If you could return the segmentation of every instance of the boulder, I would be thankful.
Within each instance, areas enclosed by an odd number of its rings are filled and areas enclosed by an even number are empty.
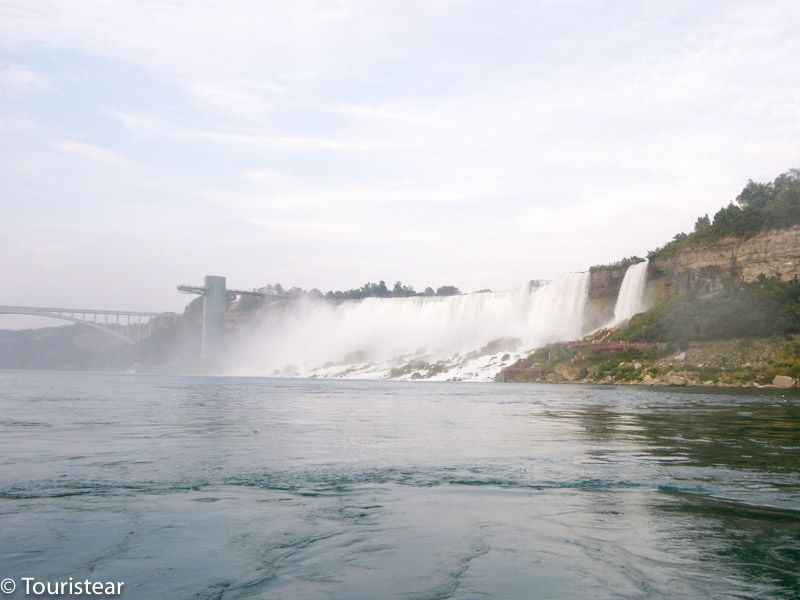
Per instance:
[[[678,386],[687,386],[687,381],[685,377],[673,373],[669,373],[664,376],[664,381],[667,385]]]
[[[794,387],[796,382],[794,378],[788,376],[782,375],[776,375],[773,379],[772,384],[779,388],[790,388]]]
[[[565,380],[571,382],[576,381],[580,376],[580,369],[572,365],[561,363],[554,366],[553,370]]]

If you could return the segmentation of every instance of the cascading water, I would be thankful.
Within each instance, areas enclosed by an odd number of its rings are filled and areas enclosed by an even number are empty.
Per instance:
[[[646,259],[645,261],[630,265],[626,271],[620,288],[614,311],[614,317],[613,324],[619,324],[625,322],[635,315],[646,310],[645,297],[645,293],[647,280],[648,262]]]
[[[572,273],[543,284],[531,283],[511,291],[468,294],[446,297],[373,298],[336,303],[305,297],[267,310],[257,332],[235,344],[243,350],[230,361],[228,372],[244,374],[364,378],[490,379],[502,368],[517,359],[521,352],[552,341],[574,339],[584,334],[584,316],[589,284],[589,273]]]

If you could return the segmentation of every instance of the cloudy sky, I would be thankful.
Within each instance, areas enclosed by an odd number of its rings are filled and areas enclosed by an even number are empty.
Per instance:
[[[734,198],[749,178],[766,181],[800,162],[800,2],[791,1],[459,1],[237,2],[0,0],[0,274],[0,304],[64,305],[151,310],[179,309],[189,299],[174,292],[178,283],[200,283],[204,274],[226,274],[232,287],[252,288],[271,282],[327,289],[350,288],[369,280],[403,280],[419,288],[453,283],[464,289],[505,288],[645,252]]]

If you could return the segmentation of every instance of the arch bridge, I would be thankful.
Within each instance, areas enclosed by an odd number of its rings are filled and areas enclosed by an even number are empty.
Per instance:
[[[27,315],[58,319],[87,326],[115,337],[131,345],[135,344],[151,335],[153,328],[153,320],[163,313],[136,311],[122,311],[76,308],[36,307],[26,306],[0,306],[0,314]]]

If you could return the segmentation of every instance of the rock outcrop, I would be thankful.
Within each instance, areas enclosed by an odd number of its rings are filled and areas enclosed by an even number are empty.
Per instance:
[[[796,382],[794,378],[788,376],[782,375],[777,375],[773,378],[772,385],[779,388],[791,388],[795,386]]]
[[[672,373],[667,373],[663,378],[663,382],[668,385],[675,386],[687,386],[687,379],[683,376]]]
[[[625,274],[632,261],[623,261],[613,265],[594,266],[590,270],[590,281],[585,319],[586,329],[595,329],[604,325],[612,319],[617,298]]]
[[[769,231],[748,239],[727,237],[708,245],[685,250],[672,257],[652,259],[647,277],[659,297],[693,290],[700,294],[713,293],[719,290],[726,279],[741,281],[752,281],[762,274],[769,277],[777,277],[785,281],[800,277],[800,225],[785,229]]]

